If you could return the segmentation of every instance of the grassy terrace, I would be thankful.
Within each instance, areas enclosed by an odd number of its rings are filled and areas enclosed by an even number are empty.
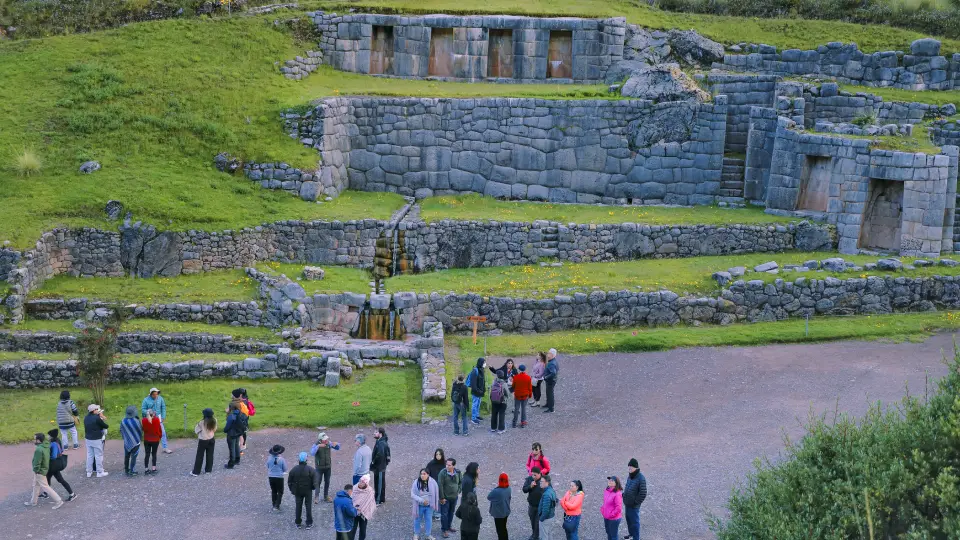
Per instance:
[[[925,103],[933,105],[943,105],[951,103],[960,105],[960,90],[934,91],[916,91],[894,88],[878,88],[855,85],[844,84],[840,85],[841,90],[853,93],[863,92],[873,94],[882,97],[885,102],[916,102]]]
[[[137,364],[145,362],[156,363],[176,363],[195,360],[202,360],[210,362],[238,362],[250,356],[249,355],[227,354],[191,354],[169,353],[158,353],[154,354],[117,354],[116,363],[131,364]],[[0,363],[6,362],[29,361],[64,361],[72,358],[71,353],[40,353],[13,351],[0,351]]]
[[[258,269],[274,275],[282,274],[293,280],[297,280],[308,295],[323,293],[354,292],[364,294],[369,293],[371,288],[369,284],[372,279],[370,272],[362,269],[343,267],[320,265],[325,271],[324,279],[314,281],[302,279],[302,271],[306,264],[285,264],[274,262],[258,264]]]
[[[177,276],[170,278],[157,277],[151,278],[75,278],[61,275],[47,280],[42,287],[32,292],[31,298],[88,298],[94,300],[141,304],[198,303],[211,303],[219,301],[249,301],[258,299],[256,282],[238,269]]]
[[[208,324],[200,322],[182,322],[146,319],[135,319],[124,322],[121,332],[193,333],[201,333],[229,335],[237,339],[251,339],[272,342],[276,342],[280,340],[273,329],[261,327],[218,325]],[[78,331],[72,327],[72,320],[41,320],[27,319],[22,324],[0,326],[0,330],[15,331],[52,332],[70,334],[74,334]]]

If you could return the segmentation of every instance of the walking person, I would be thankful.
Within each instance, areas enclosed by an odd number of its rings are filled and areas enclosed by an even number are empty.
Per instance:
[[[31,500],[24,503],[27,506],[37,506],[40,493],[44,493],[55,502],[53,509],[59,509],[63,504],[63,500],[49,485],[47,481],[47,474],[49,470],[50,458],[50,445],[43,433],[35,433],[34,444],[35,442],[35,448],[32,461],[32,470],[34,474],[33,488]]]
[[[491,386],[490,392],[491,412],[491,433],[501,434],[505,432],[505,417],[509,392],[509,386],[505,376],[506,371],[500,370],[497,374],[496,378]]]
[[[628,531],[628,538],[636,540],[640,540],[640,534],[641,530],[640,523],[640,507],[647,495],[647,489],[645,477],[639,470],[639,464],[637,458],[631,458],[628,463],[628,477],[623,492],[624,514]]]
[[[163,433],[162,424],[156,413],[153,409],[147,409],[145,415],[141,420],[143,431],[143,443],[145,456],[144,461],[144,475],[156,474],[157,470],[156,463],[158,449],[161,443]],[[152,468],[147,468],[149,464],[152,455]]]
[[[540,399],[541,400],[543,381],[543,377],[547,361],[545,352],[539,352],[535,363],[532,370],[531,375],[533,385],[532,389],[533,403],[529,406],[534,407],[541,407]]]
[[[128,477],[137,476],[135,468],[143,438],[143,432],[141,420],[136,414],[137,410],[135,406],[131,405],[126,407],[125,413],[125,417],[121,422],[120,430],[124,446],[124,474]]]
[[[542,476],[540,468],[535,466],[531,470],[522,487],[522,492],[527,494],[528,512],[532,532],[530,540],[540,540],[540,528],[539,509],[543,493],[543,489],[540,484]]]
[[[543,475],[539,481],[542,491],[542,495],[538,510],[539,530],[541,533],[540,540],[551,540],[553,537],[553,527],[551,527],[549,521],[555,518],[558,501],[555,491],[552,486],[551,480],[549,476]]]
[[[544,381],[546,385],[546,401],[545,412],[549,413],[553,413],[555,409],[555,387],[557,383],[559,367],[557,360],[557,350],[552,348],[548,351],[547,358],[547,363],[544,372]]]
[[[350,540],[354,540],[359,532],[359,538],[356,540],[365,540],[368,523],[372,520],[377,507],[374,488],[371,484],[371,480],[369,475],[364,475],[353,489],[352,494],[353,503],[357,511],[357,515],[354,519],[354,526],[350,536]]]
[[[432,534],[432,516],[439,508],[439,488],[435,479],[431,477],[426,469],[421,469],[419,475],[412,483],[410,493],[413,501],[414,533],[414,540],[421,540],[420,531],[424,531],[423,540],[434,540]]]
[[[160,390],[155,387],[150,389],[148,396],[144,398],[141,407],[142,417],[146,418],[147,414],[147,410],[151,409],[155,411],[155,416],[159,419],[161,432],[161,445],[164,453],[169,454],[173,452],[168,447],[168,442],[164,424],[167,417],[167,411],[165,401],[160,394]]]
[[[441,526],[442,536],[449,539],[451,534],[458,531],[452,527],[454,514],[462,486],[462,475],[460,471],[456,469],[456,460],[452,458],[447,458],[445,469],[438,474],[439,495],[440,501]]]
[[[372,453],[370,469],[373,476],[373,482],[376,505],[385,503],[385,471],[391,460],[391,453],[385,428],[379,426],[373,435],[376,441]]]
[[[618,477],[612,476],[608,478],[608,487],[604,490],[603,502],[601,508],[601,514],[604,519],[604,525],[607,537],[607,540],[618,540],[619,526],[622,518],[623,496],[623,492],[622,485]]]
[[[106,472],[103,460],[103,455],[104,439],[109,426],[105,421],[106,418],[98,404],[90,404],[88,407],[88,413],[84,420],[84,437],[87,450],[86,461],[86,474],[87,478],[91,477],[93,473],[94,462],[99,463],[99,468],[97,472],[97,478],[107,477],[109,473]]]
[[[476,494],[472,491],[463,495],[462,503],[456,512],[456,517],[461,518],[461,527],[460,531],[462,540],[478,540],[482,518],[482,514],[479,508]]]
[[[451,393],[451,400],[453,408],[453,426],[455,435],[461,435],[461,431],[464,436],[468,435],[468,429],[467,418],[469,406],[468,404],[469,396],[469,391],[464,381],[465,379],[463,374],[459,374],[453,385]],[[459,420],[462,424],[462,431],[459,423]]]
[[[479,470],[479,466],[477,462],[470,462],[467,466],[464,472],[461,489],[462,496],[465,496],[469,493],[474,493],[477,485]]]
[[[246,412],[244,412],[249,418],[254,416],[256,411],[255,406],[248,396],[245,388],[239,388],[239,397],[241,401],[246,407]],[[243,455],[247,445],[249,422],[245,430],[241,437],[240,446],[241,455]]]
[[[271,499],[274,510],[279,511],[284,491],[284,476],[287,471],[287,464],[282,455],[285,449],[282,445],[275,444],[268,453],[265,464],[267,472],[269,486],[271,490]]]
[[[190,475],[195,477],[201,475],[201,465],[204,465],[204,473],[211,473],[213,465],[215,442],[215,438],[218,427],[218,422],[214,416],[214,412],[212,408],[205,408],[202,412],[203,418],[195,426],[194,430],[198,438],[198,445],[193,469]]]
[[[489,512],[494,519],[498,540],[509,540],[507,525],[507,521],[510,514],[510,505],[512,493],[509,483],[509,476],[505,473],[501,473],[498,478],[498,482],[497,486],[489,492],[487,498],[490,503]]]
[[[527,404],[532,394],[532,379],[526,372],[526,366],[521,364],[517,375],[513,377],[512,389],[514,396],[514,406],[512,424],[513,429],[518,427],[518,419],[520,420],[519,427],[524,429],[527,424]]]
[[[526,463],[528,474],[532,474],[534,467],[539,468],[542,475],[549,475],[551,470],[550,462],[543,452],[542,446],[538,441],[531,444],[531,450]]]
[[[358,512],[352,499],[353,485],[347,484],[343,489],[337,492],[334,502],[334,513],[336,537],[337,540],[351,540],[351,534],[353,530]]]
[[[584,496],[582,484],[579,480],[574,480],[570,482],[568,490],[562,498],[559,503],[564,512],[563,529],[566,535],[566,540],[579,540],[578,532],[581,516]]]
[[[229,455],[228,462],[224,467],[228,469],[234,468],[240,461],[239,439],[246,428],[246,422],[247,416],[242,413],[237,405],[231,403],[228,408],[228,413],[224,429]]]
[[[318,480],[314,497],[314,504],[318,504],[320,499],[320,484],[323,483],[323,498],[325,502],[332,503],[333,499],[329,497],[329,487],[331,479],[332,461],[331,450],[340,450],[340,443],[333,443],[325,432],[319,432],[316,444],[311,447],[310,454],[314,456]]]
[[[370,465],[372,461],[372,451],[370,447],[365,444],[367,438],[362,434],[357,434],[355,438],[355,443],[357,447],[354,458],[352,485],[356,484],[362,476],[370,473]]]
[[[315,469],[307,464],[308,456],[307,452],[301,452],[298,456],[298,465],[293,468],[289,473],[287,482],[291,493],[295,499],[295,523],[298,529],[302,528],[301,521],[303,508],[306,507],[306,521],[305,525],[307,530],[311,529],[313,525],[312,507],[311,498],[313,489],[317,482],[316,473]]]
[[[480,408],[483,397],[486,395],[486,387],[484,371],[485,359],[481,357],[477,360],[476,365],[470,373],[465,383],[470,389],[472,399],[471,420],[475,425],[479,425],[482,418],[480,415]]]
[[[56,416],[58,427],[61,432],[61,437],[63,450],[66,451],[72,434],[74,451],[79,448],[78,431],[76,425],[79,421],[79,411],[68,390],[63,390],[60,394],[60,400],[57,407]]]
[[[67,467],[67,456],[64,452],[64,446],[60,439],[60,433],[59,429],[52,429],[48,431],[50,450],[50,456],[49,467],[46,476],[47,484],[52,488],[50,484],[51,477],[55,478],[66,490],[68,495],[66,502],[74,500],[77,496],[69,484],[62,476],[62,471]]]

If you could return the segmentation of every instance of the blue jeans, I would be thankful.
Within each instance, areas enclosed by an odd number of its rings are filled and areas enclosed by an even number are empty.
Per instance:
[[[604,519],[604,525],[608,540],[618,540],[618,532],[621,519],[612,520]]]
[[[162,430],[161,446],[164,450],[168,448],[168,441],[164,423],[162,419],[161,422],[161,432]]]
[[[451,530],[457,501],[454,499],[447,499],[445,503],[441,503],[439,508],[441,515],[441,531],[445,532]]]
[[[563,523],[563,529],[565,532],[567,540],[579,540],[578,530],[581,518],[580,514],[575,516],[565,516]]]
[[[425,529],[424,536],[431,536],[432,526],[432,521],[433,511],[431,506],[427,505],[418,505],[418,510],[417,515],[414,521],[414,535],[420,535],[421,523],[422,523]]]
[[[471,419],[474,421],[478,421],[480,414],[480,406],[482,399],[482,397],[472,396],[472,402]]]
[[[641,536],[640,535],[640,507],[633,508],[631,507],[624,507],[624,513],[628,532],[634,540],[640,540]]]
[[[463,434],[468,434],[467,411],[467,405],[460,403],[453,403],[453,426],[455,435],[460,433],[460,428],[458,425],[458,419],[462,416],[462,430]]]

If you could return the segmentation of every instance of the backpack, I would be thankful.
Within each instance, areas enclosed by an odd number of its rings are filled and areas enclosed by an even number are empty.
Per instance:
[[[238,406],[239,409],[242,415],[247,416],[249,416],[249,410],[246,404],[241,400],[240,399]]]
[[[472,388],[472,379],[474,375],[474,374],[477,370],[477,368],[472,369],[466,378],[464,384],[465,384],[467,388]]]
[[[247,400],[242,400],[241,402],[246,405],[248,412],[244,414],[246,414],[250,417],[251,417],[255,415],[255,409],[254,405],[250,400],[246,399]]]
[[[505,384],[502,380],[498,378],[491,387],[490,398],[492,402],[497,404],[502,403],[506,400],[506,395]]]
[[[461,388],[459,384],[454,384],[451,394],[451,399],[452,403],[458,404],[462,402],[463,397]]]
[[[230,432],[228,432],[228,435],[238,437],[243,433],[247,431],[248,425],[248,416],[240,412],[237,416],[230,428]]]

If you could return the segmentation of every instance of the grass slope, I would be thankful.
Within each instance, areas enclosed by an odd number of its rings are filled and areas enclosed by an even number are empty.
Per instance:
[[[122,354],[116,356],[115,362],[123,364],[137,364],[145,362],[161,364],[166,363],[176,363],[195,360],[201,360],[209,362],[240,362],[251,355],[236,354],[164,353],[149,353],[147,354]],[[14,351],[0,351],[0,363],[7,362],[36,361],[63,361],[72,359],[71,353],[38,353]]]
[[[323,293],[352,292],[366,294],[370,292],[371,288],[369,284],[373,277],[368,270],[336,266],[322,266],[325,272],[323,280],[304,280],[302,276],[303,268],[307,266],[317,266],[309,264],[286,264],[275,262],[267,262],[257,265],[259,269],[274,275],[282,274],[293,280],[298,281],[308,295]]]
[[[146,319],[135,319],[124,322],[121,332],[191,333],[202,333],[224,335],[229,335],[236,339],[250,339],[275,343],[280,341],[274,329],[262,327],[219,325],[208,324],[201,322],[182,322]],[[42,320],[28,319],[18,325],[12,325],[0,326],[1,330],[15,331],[48,332],[71,334],[79,333],[72,325],[73,320]]]
[[[249,301],[258,299],[256,282],[245,275],[240,269],[177,276],[170,278],[161,277],[143,278],[78,278],[62,275],[49,279],[39,288],[31,292],[32,298],[88,298],[94,300],[141,304],[194,303],[211,303],[219,301]]]

